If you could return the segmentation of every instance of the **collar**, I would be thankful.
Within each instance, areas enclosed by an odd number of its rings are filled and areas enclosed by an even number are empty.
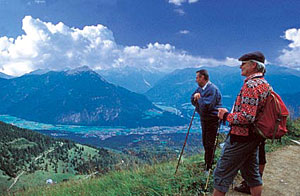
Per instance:
[[[244,81],[245,82],[247,82],[249,80],[255,78],[253,77],[263,76],[263,74],[259,72],[257,73],[255,73],[247,77]]]
[[[207,85],[211,83],[209,80],[202,88],[202,90],[205,90],[207,86]]]

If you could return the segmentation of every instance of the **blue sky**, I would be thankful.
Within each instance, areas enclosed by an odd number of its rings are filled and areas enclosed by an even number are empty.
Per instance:
[[[38,0],[0,0],[0,71],[12,75],[20,75],[39,68],[43,69],[47,68],[56,70],[87,65],[94,69],[106,69],[131,66],[152,70],[158,70],[168,72],[178,68],[193,67],[202,65],[215,66],[221,64],[233,66],[238,64],[237,59],[242,53],[258,50],[262,51],[270,63],[300,69],[300,2],[296,0],[192,0]]]

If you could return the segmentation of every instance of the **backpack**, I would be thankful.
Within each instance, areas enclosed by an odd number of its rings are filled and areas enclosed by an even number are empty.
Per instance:
[[[267,98],[264,106],[263,111],[259,112],[254,123],[254,130],[258,133],[263,137],[267,139],[272,139],[272,144],[274,140],[274,139],[278,139],[280,138],[287,133],[286,122],[287,124],[287,118],[289,114],[288,110],[286,106],[279,95],[270,88],[270,93]]]

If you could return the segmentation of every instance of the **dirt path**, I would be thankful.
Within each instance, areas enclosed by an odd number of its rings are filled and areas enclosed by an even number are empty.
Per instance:
[[[291,146],[286,146],[276,151],[267,154],[267,162],[263,177],[264,186],[262,196],[300,196],[300,145],[289,145]],[[239,193],[234,191],[230,189],[227,195],[236,196],[244,196],[248,194]]]
[[[11,188],[16,184],[19,179],[24,173],[26,171],[22,171],[14,180],[14,181],[8,189],[9,192]],[[43,153],[42,153],[37,157],[33,160],[36,161],[42,157],[44,155],[46,155],[51,152],[54,151],[54,147],[53,149],[48,150]],[[61,141],[59,145],[62,146],[63,144]]]
[[[24,173],[24,171],[22,171],[14,180],[14,181],[8,189],[9,192],[11,188],[15,185],[18,180]]]

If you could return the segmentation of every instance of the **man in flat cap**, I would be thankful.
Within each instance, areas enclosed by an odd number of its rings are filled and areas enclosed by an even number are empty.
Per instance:
[[[257,113],[261,111],[268,95],[269,95],[269,85],[264,78],[265,68],[265,56],[259,51],[246,54],[240,57],[239,60],[243,62],[240,66],[241,71],[241,75],[246,77],[243,85],[235,101],[234,107],[230,113],[224,108],[219,108],[218,117],[224,121],[228,121],[231,128],[224,145],[221,155],[214,173],[214,196],[225,195],[238,172],[240,170],[242,175],[250,189],[251,195],[260,196],[262,191],[262,179],[259,170],[257,155],[259,144],[263,141],[262,137],[253,132],[253,126]]]

